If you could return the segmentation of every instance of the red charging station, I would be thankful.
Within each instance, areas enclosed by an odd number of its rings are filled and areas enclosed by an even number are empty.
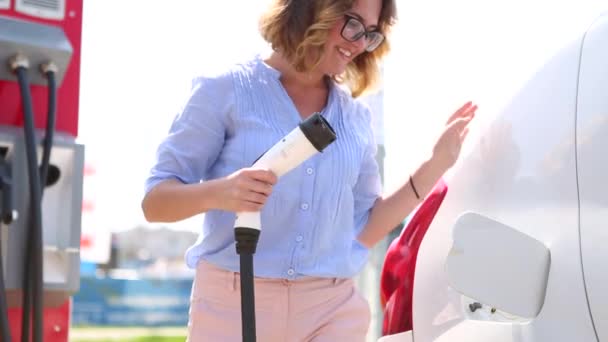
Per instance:
[[[71,295],[79,289],[80,220],[82,200],[82,183],[84,163],[84,147],[76,142],[78,133],[81,42],[83,10],[83,0],[5,0],[0,2],[0,203],[2,211],[0,218],[0,341],[44,341],[59,342],[68,341],[71,309]]]

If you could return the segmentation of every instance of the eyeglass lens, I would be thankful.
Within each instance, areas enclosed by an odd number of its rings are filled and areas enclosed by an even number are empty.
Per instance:
[[[365,28],[361,22],[355,18],[347,17],[347,20],[343,28],[342,32],[342,36],[347,40],[352,42],[356,41],[365,35],[366,45],[366,51],[372,51],[380,45],[384,38],[382,34],[375,31],[367,32]]]

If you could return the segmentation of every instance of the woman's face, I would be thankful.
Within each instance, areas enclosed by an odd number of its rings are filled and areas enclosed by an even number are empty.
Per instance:
[[[328,39],[325,46],[325,53],[319,67],[324,74],[333,75],[337,75],[343,73],[350,62],[357,56],[365,51],[369,44],[374,42],[377,34],[371,34],[365,35],[354,41],[349,41],[343,37],[351,37],[364,29],[368,32],[376,31],[381,10],[382,0],[356,0],[352,8],[347,12],[347,16],[336,23],[330,32]]]

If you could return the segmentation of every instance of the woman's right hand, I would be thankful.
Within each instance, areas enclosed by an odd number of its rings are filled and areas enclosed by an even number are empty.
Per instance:
[[[234,212],[256,212],[261,210],[271,193],[273,185],[275,185],[278,179],[276,175],[271,171],[258,169],[244,168],[222,179],[220,189],[217,194],[221,209]]]

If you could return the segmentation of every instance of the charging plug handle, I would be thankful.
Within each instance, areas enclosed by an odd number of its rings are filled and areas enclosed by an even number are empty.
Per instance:
[[[256,249],[258,240],[259,240],[260,230],[256,229],[249,228],[243,227],[238,227],[234,229],[235,232],[236,250],[239,255],[244,254],[255,254]]]

